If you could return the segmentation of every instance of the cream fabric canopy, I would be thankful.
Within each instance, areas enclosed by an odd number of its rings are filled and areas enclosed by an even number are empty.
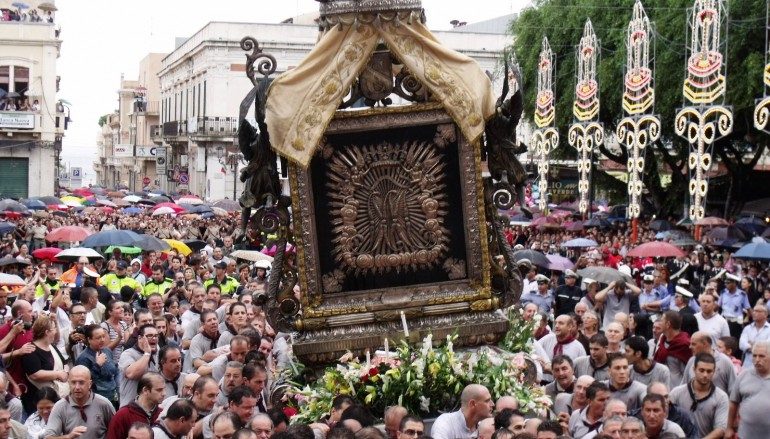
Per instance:
[[[266,107],[266,120],[272,144],[276,151],[306,169],[316,148],[335,112],[355,80],[367,63],[379,40],[383,40],[391,50],[423,85],[427,87],[455,121],[468,141],[473,142],[483,133],[486,120],[494,114],[495,102],[490,81],[475,61],[468,57],[442,46],[429,30],[417,19],[413,24],[374,20],[371,24],[359,24],[333,28],[322,35],[318,43],[298,67],[277,77],[269,89]]]

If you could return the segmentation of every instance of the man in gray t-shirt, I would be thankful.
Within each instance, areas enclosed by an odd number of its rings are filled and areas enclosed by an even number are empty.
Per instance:
[[[712,347],[712,339],[709,332],[699,331],[692,335],[690,346],[694,356],[689,359],[684,369],[681,384],[689,383],[694,378],[694,366],[695,356],[701,353],[707,353],[712,355],[716,361],[716,370],[712,380],[717,386],[727,393],[731,391],[736,378],[734,367],[730,358],[720,352],[715,351]]]
[[[631,283],[625,283],[621,281],[619,282],[611,282],[608,287],[598,292],[595,298],[598,305],[602,303],[604,307],[603,322],[603,329],[606,329],[608,325],[614,321],[615,315],[620,312],[627,314],[630,312],[630,307],[632,299],[636,297],[641,291],[640,289]]]
[[[623,401],[626,405],[628,411],[633,411],[641,408],[643,399],[647,392],[646,386],[630,379],[629,364],[627,359],[621,354],[612,354],[609,358],[609,380],[605,382],[612,393],[611,395],[613,399],[617,399]]]
[[[738,377],[730,394],[730,409],[728,417],[728,427],[725,437],[734,437],[737,414],[740,414],[739,435],[742,439],[766,438],[770,429],[770,412],[768,408],[767,396],[770,392],[770,341],[760,341],[755,343],[752,349],[754,368],[743,371]]]
[[[694,378],[689,382],[676,387],[669,393],[669,401],[690,412],[698,430],[698,437],[722,437],[727,427],[727,423],[729,407],[729,399],[727,394],[712,382],[716,369],[716,360],[712,354],[702,353],[693,357],[694,363]]]
[[[121,355],[118,364],[119,372],[120,406],[122,407],[134,401],[137,395],[137,384],[142,375],[148,372],[158,372],[158,331],[153,325],[148,324],[140,327],[137,343],[134,347],[124,350]]]

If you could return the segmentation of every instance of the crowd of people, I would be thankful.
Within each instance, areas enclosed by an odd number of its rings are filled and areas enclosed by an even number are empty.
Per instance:
[[[634,246],[625,227],[577,232],[543,231],[533,227],[512,227],[505,232],[514,249],[532,249],[573,259],[576,268],[557,272],[520,258],[516,263],[525,280],[520,302],[525,319],[539,319],[533,356],[540,370],[538,379],[553,403],[548,413],[527,412],[512,394],[493,401],[489,389],[474,384],[462,390],[460,410],[440,415],[432,425],[402,407],[387,408],[383,430],[361,402],[340,394],[327,416],[309,425],[291,424],[290,413],[269,392],[291,359],[291,335],[272,330],[261,307],[269,276],[269,263],[248,263],[229,256],[243,244],[259,251],[259,242],[236,243],[239,215],[209,219],[93,212],[89,214],[66,213],[45,218],[15,217],[15,231],[3,238],[0,260],[13,259],[0,269],[24,278],[26,286],[0,289],[0,370],[0,438],[197,438],[408,439],[509,438],[605,438],[730,437],[759,438],[770,430],[763,394],[770,389],[770,325],[767,321],[770,288],[766,264],[735,260],[727,251],[698,243],[686,257],[668,260],[628,258],[627,253]],[[130,229],[163,238],[200,239],[206,246],[188,255],[171,250],[127,256],[118,249],[101,259],[64,264],[33,258],[33,250],[47,246],[46,233],[65,224],[96,230]],[[634,280],[609,282],[578,276],[577,270],[594,266],[610,266]],[[595,248],[562,249],[563,241],[580,236],[595,239]],[[655,233],[642,224],[640,241],[654,240]]]
[[[36,99],[30,104],[28,99],[16,98],[6,98],[0,101],[0,111],[10,111],[31,112],[35,112],[40,111],[40,105],[38,100]]]
[[[27,12],[21,9],[16,9],[2,8],[1,10],[0,21],[11,22],[26,22],[49,23],[54,23],[54,18],[51,10],[39,12],[36,9],[32,9]]]

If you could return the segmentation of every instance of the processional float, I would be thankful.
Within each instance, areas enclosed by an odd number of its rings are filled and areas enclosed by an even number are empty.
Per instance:
[[[456,331],[459,345],[472,345],[498,341],[509,325],[497,309],[511,305],[521,292],[521,281],[497,211],[522,198],[527,175],[515,155],[524,149],[516,143],[516,129],[521,113],[521,83],[517,73],[509,76],[501,96],[496,101],[489,79],[474,60],[442,46],[425,26],[425,15],[419,0],[328,0],[320,3],[320,38],[311,52],[297,67],[272,79],[277,63],[252,37],[242,40],[242,48],[249,51],[247,73],[254,87],[241,105],[239,145],[250,163],[241,177],[247,183],[240,201],[243,207],[243,239],[258,239],[273,234],[278,248],[272,266],[266,306],[268,320],[278,331],[298,331],[292,347],[299,360],[311,365],[333,361],[349,350],[358,355],[383,346],[384,338],[417,340],[432,332],[436,341]],[[276,153],[289,161],[290,196],[281,195],[276,168]],[[244,119],[253,104],[257,128]],[[492,177],[482,178],[482,164],[485,157]],[[296,243],[296,254],[285,251],[288,240]]]

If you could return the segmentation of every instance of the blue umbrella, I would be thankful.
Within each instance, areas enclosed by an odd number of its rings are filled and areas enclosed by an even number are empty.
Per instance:
[[[47,205],[42,201],[37,199],[23,199],[19,201],[29,209],[34,210],[45,210],[47,209]]]
[[[142,240],[141,236],[134,232],[127,230],[110,230],[97,233],[86,238],[80,246],[85,247],[93,248],[100,247],[108,247],[112,245],[121,246],[134,246],[136,242]]]
[[[770,244],[766,242],[763,238],[755,238],[752,242],[741,247],[737,252],[733,254],[733,257],[748,260],[759,260],[770,261]]]
[[[188,208],[184,206],[187,211],[187,213],[193,213],[197,214],[212,213],[212,209],[208,206],[202,205],[198,205],[196,206],[192,206]]]
[[[597,247],[598,243],[593,240],[585,238],[577,238],[564,242],[561,247],[572,248],[593,247]]]
[[[18,9],[25,10],[23,9],[28,9],[30,6],[28,4],[21,2],[15,2],[11,5]]]
[[[4,235],[4,234],[13,232],[16,228],[15,224],[7,222],[0,222],[0,235]]]
[[[583,223],[584,228],[598,228],[602,229],[611,228],[612,224],[608,220],[600,218],[595,216]]]
[[[129,207],[124,209],[123,208],[123,213],[131,215],[142,213],[145,210],[140,208],[134,207]]]

